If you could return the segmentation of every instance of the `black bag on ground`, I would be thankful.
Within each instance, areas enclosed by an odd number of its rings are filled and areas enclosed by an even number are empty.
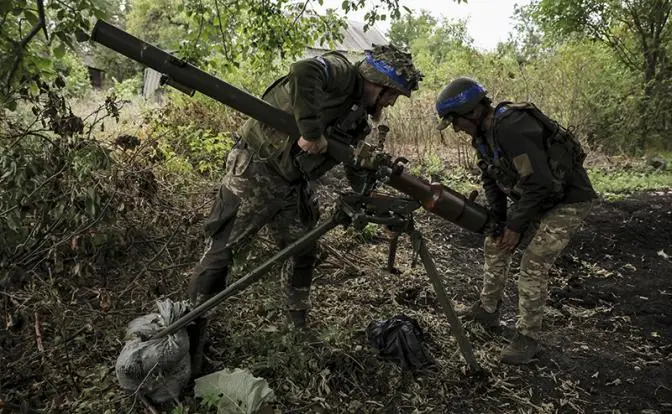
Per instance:
[[[405,315],[401,314],[386,320],[372,321],[368,326],[366,330],[369,344],[380,351],[380,356],[386,359],[393,359],[398,360],[404,369],[420,369],[428,366],[434,364],[434,359],[426,348],[423,342],[424,338],[423,332],[416,320]]]

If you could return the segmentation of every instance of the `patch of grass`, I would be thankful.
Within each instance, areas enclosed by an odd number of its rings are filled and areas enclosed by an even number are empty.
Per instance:
[[[482,193],[482,187],[479,176],[473,174],[467,169],[460,167],[445,172],[442,182],[444,185],[464,195],[468,195],[471,191],[476,190]]]
[[[589,170],[589,176],[595,189],[599,194],[608,199],[620,198],[627,194],[640,191],[646,191],[672,188],[672,171],[668,170],[664,171],[640,168],[636,169],[625,169],[613,170],[597,169]]]
[[[373,223],[368,223],[362,230],[358,232],[358,238],[363,242],[371,242],[377,238],[380,234],[380,225]]]
[[[426,154],[419,162],[411,167],[411,173],[417,175],[433,177],[443,177],[446,172],[446,167],[444,162],[436,153],[432,152]]]
[[[461,166],[456,166],[440,157],[437,152],[429,152],[412,164],[409,170],[411,174],[424,178],[433,182],[438,182],[462,194],[467,195],[473,190],[479,190],[482,188],[478,175],[473,174],[469,169]]]
[[[661,155],[667,162],[668,167],[664,169],[656,169],[640,161],[632,164],[605,167],[603,166],[588,169],[589,176],[595,190],[603,197],[609,200],[619,199],[636,192],[659,190],[672,188],[672,153]],[[462,194],[467,195],[473,190],[483,192],[479,176],[463,167],[451,168],[445,168],[439,157],[435,155],[425,157],[411,169],[411,173],[424,177],[429,177]]]

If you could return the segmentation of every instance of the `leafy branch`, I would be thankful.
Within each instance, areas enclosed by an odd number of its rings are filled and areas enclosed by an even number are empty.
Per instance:
[[[50,39],[49,38],[46,26],[46,21],[43,0],[37,0],[38,14],[38,21],[33,26],[30,32],[22,39],[19,42],[15,42],[14,48],[16,57],[7,77],[6,84],[6,90],[10,89],[12,79],[20,64],[23,58],[24,52],[28,44],[39,31],[43,29],[46,40]]]

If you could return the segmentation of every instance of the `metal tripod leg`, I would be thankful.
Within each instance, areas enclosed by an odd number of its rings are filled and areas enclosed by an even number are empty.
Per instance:
[[[397,251],[400,234],[399,232],[395,232],[392,237],[390,243],[388,254],[387,271],[393,274],[399,274],[400,272],[395,266],[396,255]]]
[[[417,243],[419,254],[429,278],[433,285],[438,300],[445,312],[462,355],[474,373],[481,372],[482,370],[473,353],[472,345],[465,335],[463,327],[446,292],[435,264],[429,252],[422,236],[417,230],[411,234],[414,244]]]
[[[150,339],[156,339],[164,337],[173,333],[183,328],[200,316],[216,306],[225,300],[241,291],[260,279],[273,264],[279,261],[287,259],[302,249],[307,245],[318,239],[324,234],[341,223],[341,218],[337,213],[331,218],[310,231],[302,237],[277,253],[272,257],[216,295],[210,298],[182,317],[156,334]]]

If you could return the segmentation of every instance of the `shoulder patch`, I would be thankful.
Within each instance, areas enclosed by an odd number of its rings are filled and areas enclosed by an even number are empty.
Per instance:
[[[513,158],[513,163],[517,171],[521,178],[531,175],[533,173],[533,169],[531,161],[529,157],[525,152]]]

